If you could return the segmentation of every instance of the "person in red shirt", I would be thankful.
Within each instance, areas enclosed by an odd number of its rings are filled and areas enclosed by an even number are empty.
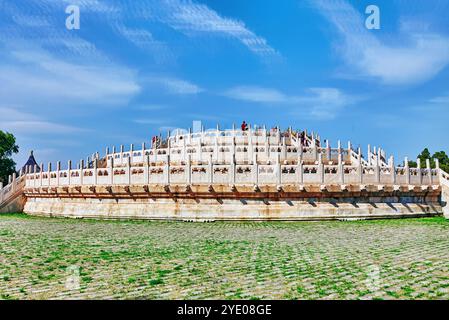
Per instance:
[[[248,127],[246,122],[244,120],[241,125],[241,130],[243,131],[247,131]]]

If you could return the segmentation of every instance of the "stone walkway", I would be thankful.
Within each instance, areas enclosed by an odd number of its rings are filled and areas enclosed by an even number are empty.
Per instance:
[[[93,221],[26,217],[21,215],[0,216],[0,298],[6,299],[251,299],[449,299],[449,222],[441,218],[377,221],[345,222],[252,223],[202,223]]]

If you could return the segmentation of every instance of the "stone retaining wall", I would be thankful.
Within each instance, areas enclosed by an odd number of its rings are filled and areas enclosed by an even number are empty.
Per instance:
[[[376,186],[368,186],[361,190],[359,186],[352,186],[346,190],[341,190],[335,186],[330,186],[325,190],[321,190],[319,186],[306,186],[301,192],[293,187],[277,190],[276,186],[263,186],[256,190],[249,186],[239,186],[232,190],[226,185],[218,185],[211,189],[207,186],[171,186],[169,190],[161,186],[135,186],[131,187],[121,186],[95,188],[89,187],[58,188],[41,190],[26,189],[27,201],[23,212],[33,215],[54,216],[81,218],[124,219],[177,220],[198,221],[233,220],[248,220],[259,221],[276,220],[283,221],[306,220],[365,219],[415,217],[424,216],[441,215],[443,211],[439,201],[440,190],[411,190],[413,191],[386,189],[379,191]]]

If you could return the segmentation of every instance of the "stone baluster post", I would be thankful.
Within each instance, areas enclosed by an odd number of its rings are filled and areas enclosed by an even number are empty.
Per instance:
[[[314,161],[317,162],[319,158],[319,156],[321,153],[322,152],[318,152],[318,148],[317,148],[316,144],[312,144],[312,149]]]
[[[187,154],[186,143],[187,143],[186,141],[186,137],[183,138],[182,151],[182,161],[186,161]]]
[[[67,182],[69,186],[71,183],[71,177],[72,161],[70,160],[68,160],[67,167]]]
[[[131,183],[132,168],[131,165],[132,165],[131,161],[131,157],[129,156],[126,161],[126,182],[129,186]]]
[[[93,161],[93,185],[97,186],[98,176],[98,169],[97,171],[98,165],[98,158],[95,158]]]
[[[350,141],[348,141],[347,151],[348,155],[347,154],[348,158],[347,161],[350,162],[351,162],[351,154],[352,146]]]
[[[143,164],[144,184],[149,184],[150,182],[150,174],[149,176],[150,168],[150,160],[149,155],[145,155],[144,158]]]
[[[191,166],[192,158],[190,154],[189,154],[187,158],[186,165],[186,185],[191,185],[192,183],[192,170]]]
[[[197,147],[197,160],[200,161],[202,160],[202,134],[203,134],[202,132],[198,140]]]
[[[286,137],[282,137],[282,143],[281,147],[282,153],[281,160],[286,160],[287,158],[287,152]]]
[[[361,185],[363,182],[363,168],[362,161],[361,150],[362,149],[358,148],[358,181]]]
[[[167,154],[166,159],[166,161],[164,165],[165,166],[164,171],[165,177],[164,181],[166,185],[169,185],[170,183],[170,169],[171,171],[170,164],[170,156],[171,155]]]
[[[145,153],[146,147],[145,142],[142,142],[141,160],[142,163],[145,163],[146,156]]]
[[[322,153],[319,153],[318,158],[318,172],[317,172],[319,177],[319,181],[322,185],[324,182],[324,166],[322,157]]]
[[[247,154],[244,155],[248,157],[247,159],[250,160],[254,159],[253,158],[253,152],[254,152],[252,135],[254,132],[254,131],[251,127],[251,125],[249,125],[248,128],[248,150]],[[257,136],[256,139],[257,141]]]
[[[437,175],[437,179],[438,179],[437,183],[440,183],[440,167],[439,160],[437,159],[433,160],[435,161],[435,166]]]
[[[303,166],[302,153],[301,153],[298,158],[297,163],[298,181],[299,184],[303,184]]]
[[[16,182],[17,176],[15,175],[17,175],[15,171],[12,175],[12,189],[13,193],[16,189],[17,180]]]
[[[230,177],[230,184],[233,185],[235,184],[236,178],[236,164],[235,153],[232,153],[232,156],[230,164],[230,173],[229,171]],[[235,140],[234,141],[235,143]]]
[[[281,185],[282,179],[281,159],[281,156],[278,152],[276,160],[276,171],[275,169],[276,175],[276,183],[279,185]]]
[[[330,145],[329,140],[326,140],[326,154],[327,162],[331,161],[331,149]]]
[[[342,186],[344,183],[344,171],[342,155],[341,153],[338,153],[338,166],[339,182]]]
[[[426,170],[428,174],[428,177],[429,185],[432,185],[433,180],[432,177],[432,172],[430,164],[430,159],[426,159]]]
[[[44,185],[43,184],[43,179],[44,165],[42,162],[40,165],[40,170],[41,168],[40,173],[40,186]]]
[[[56,185],[59,186],[60,184],[60,175],[61,167],[61,163],[59,160],[56,165]]]
[[[408,185],[410,185],[410,173],[409,162],[407,157],[405,157],[404,162],[404,172],[407,186]]]
[[[37,174],[37,167],[39,167],[35,164],[33,168],[33,187],[36,187]]]
[[[371,146],[372,145],[368,144],[367,153],[367,158],[368,156],[367,162],[368,160],[368,165],[370,166],[372,165],[371,154]]]
[[[277,126],[276,129],[277,129],[276,131],[277,145],[280,145],[281,143],[281,137],[280,126]]]
[[[264,126],[264,133],[265,143],[264,147],[265,151],[265,156],[268,158],[270,154],[270,137],[268,133],[267,134],[267,130]]]
[[[171,157],[171,141],[172,139],[170,137],[170,131],[168,132],[167,143],[167,155],[170,155]]]
[[[129,157],[130,159],[131,157],[131,165],[134,161],[134,144],[130,144]]]
[[[213,175],[214,177],[213,159],[213,155],[211,154],[210,153],[208,165],[209,180],[209,184],[212,185],[214,182]]]
[[[80,185],[83,185],[84,175],[84,161],[82,158],[80,161],[79,171],[80,169]]]
[[[419,158],[416,160],[417,164],[417,169],[418,181],[419,185],[422,185],[422,179],[421,162]]]
[[[232,137],[231,150],[231,155],[234,159],[235,162],[236,146],[236,141],[235,137],[236,136]],[[232,159],[231,160],[232,162]]]
[[[47,172],[48,186],[52,185],[51,184],[51,162],[48,163]]]
[[[255,183],[255,185],[258,185],[259,181],[259,176],[258,159],[258,155],[256,152],[253,156],[253,169],[252,167],[253,175],[253,179]]]
[[[375,179],[377,184],[380,184],[380,155],[379,152],[376,156],[375,169]]]
[[[396,182],[396,171],[395,167],[394,158],[392,155],[390,158],[390,165],[391,183],[394,185]]]
[[[219,138],[217,135],[214,139],[214,144],[213,159],[215,159],[215,161],[219,161]]]
[[[109,160],[107,165],[109,174],[110,185],[113,185],[114,183],[114,161],[115,161],[114,157],[111,157]]]

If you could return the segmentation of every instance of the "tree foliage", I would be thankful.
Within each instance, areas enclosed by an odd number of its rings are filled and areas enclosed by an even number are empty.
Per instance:
[[[439,163],[441,169],[447,172],[449,172],[449,157],[446,153],[445,151],[441,151],[435,152],[432,156],[428,148],[425,148],[417,157],[418,160],[419,158],[421,163],[421,167],[426,167],[426,160],[430,158],[430,164],[431,168],[435,168],[436,166],[435,159],[438,159]],[[409,161],[409,166],[415,168],[417,167],[417,162],[413,161]]]
[[[18,152],[20,148],[16,144],[16,138],[11,133],[0,131],[0,182],[3,182],[4,186],[8,181],[8,176],[15,172],[15,162],[11,159],[12,155]]]

